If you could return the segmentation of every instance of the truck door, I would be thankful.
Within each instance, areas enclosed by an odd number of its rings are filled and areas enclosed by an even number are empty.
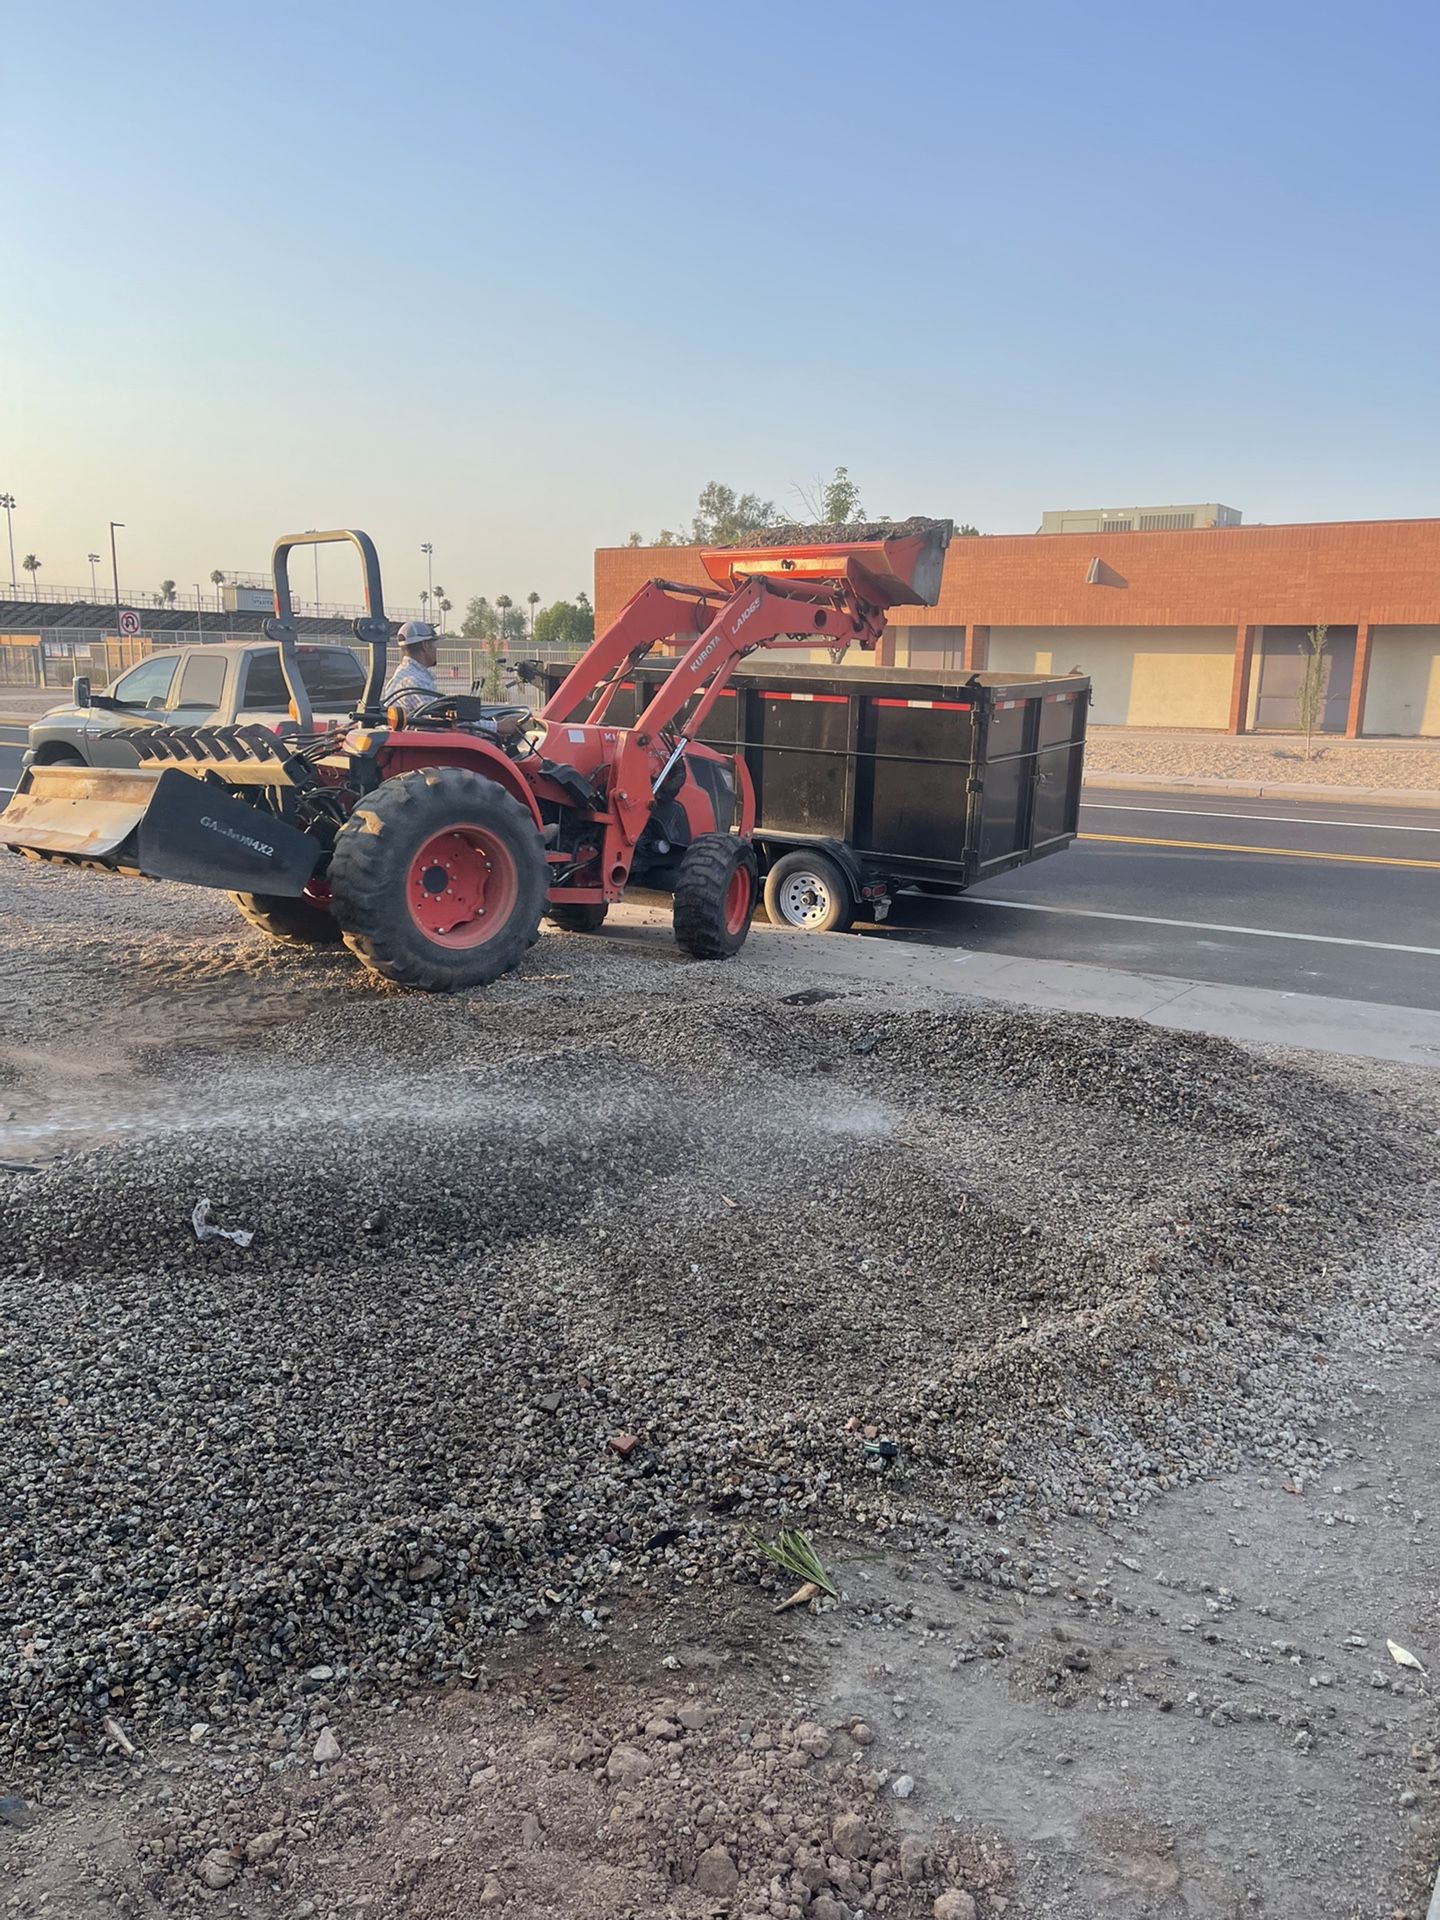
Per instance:
[[[170,724],[181,727],[200,727],[223,723],[227,660],[223,654],[196,651],[184,658],[177,685],[171,696],[168,718]]]
[[[90,708],[85,723],[86,755],[92,765],[99,767],[133,767],[138,761],[133,747],[114,738],[118,730],[170,722],[169,700],[179,658],[175,653],[155,654],[126,672],[107,692],[107,698],[121,705]]]

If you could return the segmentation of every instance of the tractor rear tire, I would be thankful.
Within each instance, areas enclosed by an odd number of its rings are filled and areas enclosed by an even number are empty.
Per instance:
[[[547,906],[545,916],[556,930],[569,933],[594,933],[600,930],[608,915],[608,903],[589,904],[568,902]]]
[[[347,945],[369,969],[399,984],[438,993],[487,984],[513,968],[535,942],[546,901],[548,874],[543,845],[531,813],[492,779],[458,766],[436,766],[393,777],[359,802],[337,836],[329,871],[334,911]]]
[[[753,844],[748,840],[725,832],[700,835],[687,849],[681,861],[673,896],[674,930],[677,944],[698,959],[725,959],[739,951],[748,934],[757,894],[758,870]]]
[[[821,852],[796,851],[782,857],[770,869],[765,881],[764,898],[767,916],[773,925],[818,933],[847,931],[854,923],[855,905],[850,882],[835,860]]]
[[[304,897],[232,892],[228,896],[246,922],[278,943],[294,947],[308,948],[338,944],[342,938],[341,929],[331,913]]]

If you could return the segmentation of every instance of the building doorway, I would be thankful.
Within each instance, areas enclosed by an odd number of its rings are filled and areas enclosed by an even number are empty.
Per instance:
[[[1296,626],[1267,626],[1262,629],[1260,669],[1254,724],[1255,731],[1299,731],[1299,700],[1308,649],[1307,628]],[[1323,708],[1319,731],[1331,734],[1345,733],[1354,664],[1356,627],[1329,626],[1322,657]]]

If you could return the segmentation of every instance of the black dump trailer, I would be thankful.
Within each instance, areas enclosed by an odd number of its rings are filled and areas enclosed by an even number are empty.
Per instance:
[[[765,901],[771,921],[815,931],[842,930],[864,909],[883,920],[894,892],[907,886],[950,895],[1070,845],[1077,831],[1090,684],[1088,678],[818,665],[776,665],[750,660],[738,668],[700,736],[708,745],[743,756],[757,795],[756,845],[765,879]],[[606,715],[618,726],[630,725],[671,663],[649,660],[628,671]],[[548,694],[564,679],[564,666],[546,669]]]

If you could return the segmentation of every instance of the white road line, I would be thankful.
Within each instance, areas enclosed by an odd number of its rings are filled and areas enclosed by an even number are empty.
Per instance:
[[[1065,907],[1046,904],[985,898],[967,894],[966,903],[1004,910],[1016,910],[1118,922],[1305,942],[1401,953],[1440,958],[1440,948],[1374,941],[1348,937],[1323,935],[1220,923],[1200,923],[1186,920],[1127,914],[1102,910]]]
[[[1146,806],[1128,803],[1106,803],[1081,801],[1082,810],[1118,811],[1150,813],[1172,817],[1207,819],[1231,819],[1266,823],[1293,824],[1387,831],[1440,833],[1440,825],[1424,825],[1410,826],[1385,823],[1270,815],[1257,815],[1217,810],[1186,810]]]

